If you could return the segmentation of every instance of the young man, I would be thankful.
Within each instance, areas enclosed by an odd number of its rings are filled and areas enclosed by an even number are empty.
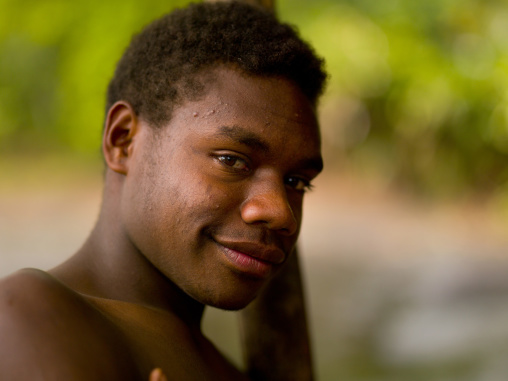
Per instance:
[[[48,272],[32,269],[22,270],[0,281],[0,380],[134,380],[161,379],[181,380],[239,380],[245,377],[227,362],[201,332],[200,324],[205,304],[231,310],[244,308],[279,271],[293,251],[301,227],[303,194],[322,168],[319,131],[314,110],[325,79],[321,61],[290,27],[278,23],[272,15],[242,3],[216,3],[195,4],[159,19],[135,37],[119,63],[109,87],[103,146],[106,169],[103,202],[98,222],[82,248],[66,262]]]

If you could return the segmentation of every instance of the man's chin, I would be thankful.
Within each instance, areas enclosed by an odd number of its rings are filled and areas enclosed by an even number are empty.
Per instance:
[[[224,310],[231,311],[237,311],[242,309],[248,306],[257,296],[257,294],[248,297],[238,298],[223,299],[210,302],[205,304],[212,307]]]

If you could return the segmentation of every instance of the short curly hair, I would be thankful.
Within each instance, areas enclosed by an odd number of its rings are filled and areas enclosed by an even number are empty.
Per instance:
[[[107,97],[107,110],[118,100],[128,101],[136,113],[155,126],[159,126],[170,119],[174,107],[203,93],[205,88],[198,75],[209,69],[222,65],[233,67],[249,75],[262,76],[281,76],[294,82],[314,105],[323,91],[327,75],[323,68],[325,62],[314,53],[312,48],[300,38],[294,28],[277,20],[269,11],[240,2],[205,2],[192,4],[184,8],[175,10],[150,24],[140,33],[134,36],[129,46],[118,63],[114,76],[109,85]]]

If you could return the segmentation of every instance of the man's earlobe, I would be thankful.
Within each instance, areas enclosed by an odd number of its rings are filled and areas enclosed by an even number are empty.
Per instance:
[[[102,147],[105,160],[109,168],[118,173],[127,174],[128,170],[128,159],[132,154],[134,137],[137,132],[138,126],[138,119],[135,112],[130,104],[124,101],[117,102],[109,109],[105,123]]]

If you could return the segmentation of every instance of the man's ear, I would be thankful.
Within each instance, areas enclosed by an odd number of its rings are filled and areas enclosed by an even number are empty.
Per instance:
[[[132,155],[134,139],[139,127],[138,124],[139,121],[135,112],[130,104],[124,101],[119,101],[109,108],[105,123],[102,147],[105,160],[109,168],[118,173],[123,174],[127,174],[128,170],[128,160]]]

